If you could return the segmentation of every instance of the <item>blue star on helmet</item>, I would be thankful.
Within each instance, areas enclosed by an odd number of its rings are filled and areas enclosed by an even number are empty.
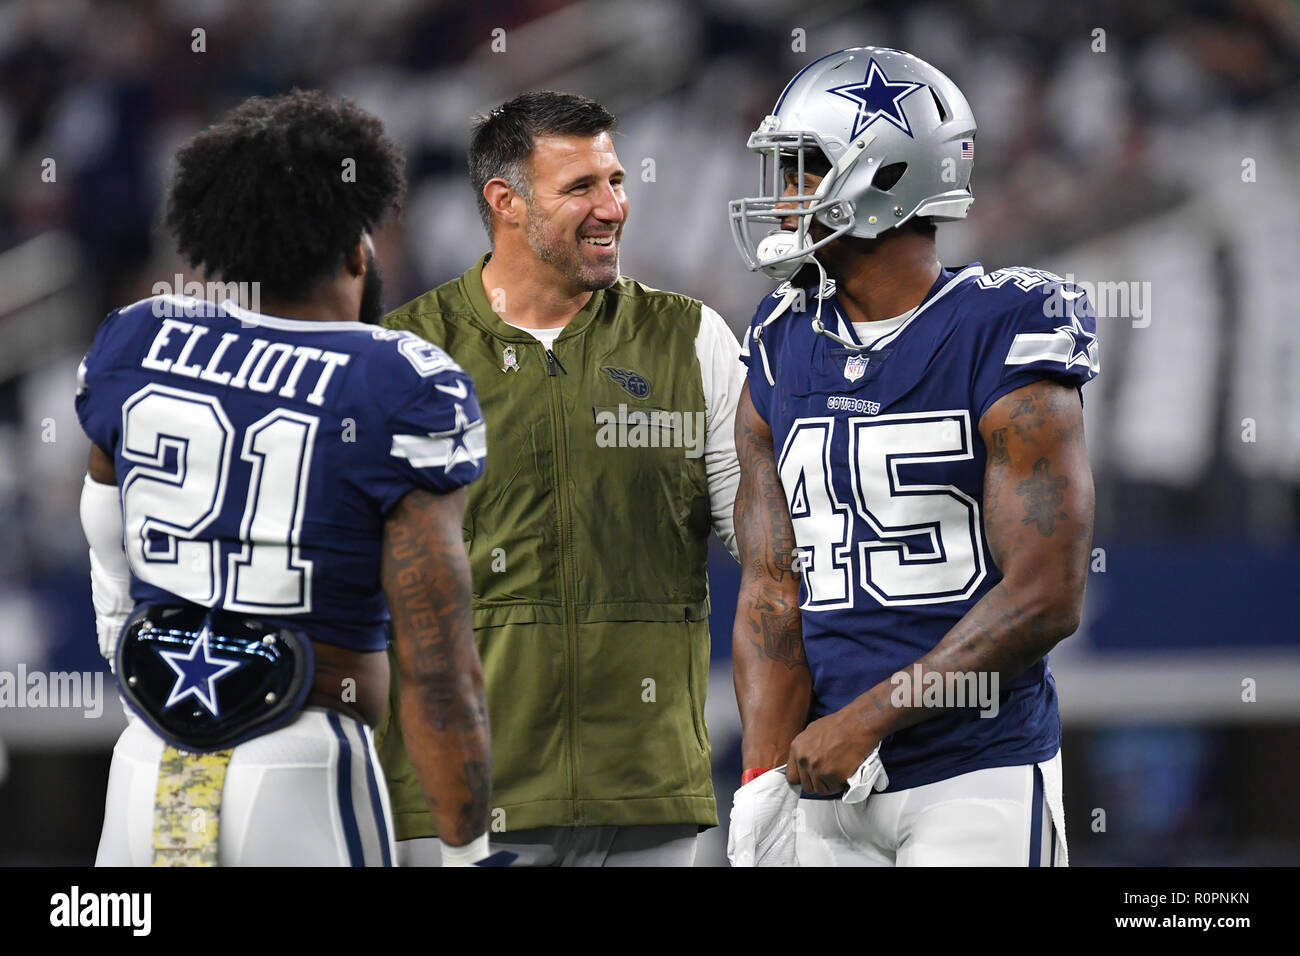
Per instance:
[[[205,622],[198,638],[187,652],[159,650],[159,654],[178,675],[163,709],[169,709],[192,695],[212,716],[219,716],[219,707],[216,700],[216,682],[246,662],[234,659],[211,656],[209,644],[210,630]]]
[[[884,118],[909,136],[913,135],[908,121],[901,107],[901,100],[915,91],[924,87],[923,83],[908,81],[890,81],[873,57],[869,62],[867,73],[863,82],[836,87],[827,91],[857,104],[858,110],[850,136],[856,138],[878,119]]]
[[[1092,369],[1093,363],[1091,355],[1097,339],[1096,334],[1088,331],[1080,324],[1077,316],[1072,315],[1070,324],[1057,327],[1053,330],[1070,338],[1070,353],[1065,362],[1067,370],[1079,363]]]

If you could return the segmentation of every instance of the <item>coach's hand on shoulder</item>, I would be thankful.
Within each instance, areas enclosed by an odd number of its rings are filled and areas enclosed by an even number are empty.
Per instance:
[[[786,771],[787,781],[800,784],[805,792],[823,795],[840,794],[848,779],[880,742],[880,735],[870,729],[851,705],[811,723],[795,738],[790,747]]]

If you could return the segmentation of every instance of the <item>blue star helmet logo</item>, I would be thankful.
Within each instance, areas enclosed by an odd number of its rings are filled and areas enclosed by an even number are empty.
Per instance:
[[[863,82],[831,88],[829,92],[856,103],[858,108],[850,138],[856,138],[877,120],[883,118],[908,135],[913,136],[908,120],[901,107],[901,100],[915,91],[924,87],[923,83],[907,81],[890,81],[873,57],[869,62],[867,73]]]
[[[158,650],[159,654],[178,676],[164,705],[165,710],[178,704],[187,697],[192,696],[214,717],[220,715],[216,695],[216,683],[222,677],[244,665],[246,661],[211,656],[209,645],[210,631],[206,623],[188,652]]]

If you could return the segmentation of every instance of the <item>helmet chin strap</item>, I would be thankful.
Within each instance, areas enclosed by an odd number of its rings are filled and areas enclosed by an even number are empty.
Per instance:
[[[845,151],[821,185],[826,185],[844,177],[865,153],[867,149],[877,136],[873,133],[869,133],[856,141]],[[815,264],[819,274],[818,297],[818,307],[812,322],[812,327],[817,334],[823,335],[848,348],[859,351],[867,347],[846,339],[825,328],[821,320],[821,310],[822,306],[821,291],[828,279],[823,267],[815,255],[810,254],[807,258]]]
[[[787,311],[799,296],[801,291],[791,286],[780,304],[753,330],[752,341],[758,348],[768,386],[776,386],[767,352],[763,340],[763,334],[767,327]],[[819,274],[819,281],[816,294],[817,308],[812,321],[812,328],[816,334],[823,335],[855,351],[859,351],[867,347],[848,340],[825,328],[821,318],[823,303],[821,292],[827,281],[827,275],[823,267],[814,254],[810,253],[794,261],[796,269],[809,261],[816,266]]]
[[[807,257],[817,268],[819,275],[819,282],[817,292],[817,309],[811,323],[815,334],[823,335],[842,345],[855,350],[861,350],[866,347],[842,337],[826,328],[821,320],[822,302],[822,291],[827,281],[827,275],[822,265],[814,254]]]

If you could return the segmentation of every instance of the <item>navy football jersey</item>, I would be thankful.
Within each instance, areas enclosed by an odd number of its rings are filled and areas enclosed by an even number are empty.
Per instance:
[[[955,273],[944,270],[924,301],[900,326],[862,348],[847,347],[812,329],[818,290],[782,287],[761,302],[742,348],[753,405],[769,426],[799,552],[803,636],[814,685],[811,720],[833,712],[926,654],[1002,577],[989,549],[983,525],[983,485],[986,450],[977,425],[983,415],[1003,394],[1045,377],[1079,388],[1098,373],[1095,315],[1084,293],[1053,274],[1015,267],[988,274],[975,263]],[[974,770],[1049,760],[1059,748],[1060,728],[1054,683],[1045,659],[1001,687],[997,717],[983,718],[975,707],[949,711],[886,738],[880,751],[893,790],[918,786]],[[827,329],[860,346],[862,341],[837,304],[833,282],[822,288],[821,319]]]
[[[483,471],[486,433],[471,378],[441,349],[413,335],[355,322],[327,322],[274,317],[178,297],[161,295],[115,311],[102,324],[80,369],[76,406],[84,431],[114,459],[123,512],[124,543],[132,574],[131,593],[137,604],[186,602],[241,613],[297,630],[313,640],[364,651],[380,650],[386,645],[388,613],[379,578],[384,517],[412,488],[444,493],[471,482]]]

